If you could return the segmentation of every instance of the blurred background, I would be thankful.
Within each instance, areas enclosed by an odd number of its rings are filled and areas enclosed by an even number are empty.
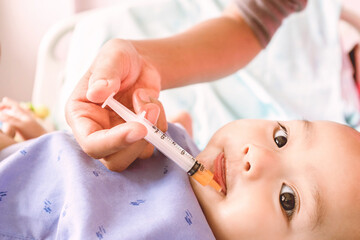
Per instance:
[[[0,0],[0,37],[1,49],[0,72],[0,99],[5,96],[21,101],[30,101],[32,96],[32,92],[36,66],[37,55],[41,39],[52,25],[61,20],[77,13],[87,10],[107,6],[124,0],[64,0],[60,1],[54,0]],[[342,33],[345,38],[345,43],[351,45],[354,41],[358,41],[358,35],[353,32],[353,30],[345,26]],[[349,6],[360,13],[360,0],[342,0],[345,5]],[[57,51],[60,58],[66,58],[66,51],[62,49],[61,43]],[[64,45],[66,45],[66,39],[64,39]],[[312,2],[317,0],[308,0]]]
[[[51,26],[61,20],[77,13],[99,7],[104,7],[124,0],[64,0],[60,1],[54,0],[0,0],[0,40],[1,48],[0,71],[0,99],[5,96],[21,101],[30,101],[31,99],[33,84],[35,75],[37,55],[41,39]],[[66,59],[66,53],[60,44],[59,49],[57,49],[58,57]],[[66,45],[66,39],[64,39],[63,45]]]

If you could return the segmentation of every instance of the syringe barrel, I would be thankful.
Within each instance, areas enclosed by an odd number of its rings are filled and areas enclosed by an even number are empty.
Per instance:
[[[161,131],[161,130],[154,126],[149,127],[146,125],[148,132],[145,139],[152,144],[161,152],[166,156],[171,159],[187,172],[189,172],[192,168],[196,162],[196,159],[185,150],[181,147],[166,134]]]

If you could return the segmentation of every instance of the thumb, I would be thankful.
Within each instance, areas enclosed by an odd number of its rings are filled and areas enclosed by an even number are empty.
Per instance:
[[[89,70],[90,75],[88,84],[88,88],[86,96],[90,101],[97,103],[103,102],[111,93],[119,91],[121,85],[125,82],[129,85],[133,84],[139,75],[140,68],[138,54],[132,44],[127,41],[123,41],[114,39],[107,42],[101,49]]]
[[[110,94],[114,92],[118,92],[120,88],[121,82],[125,74],[121,66],[126,65],[127,64],[122,63],[122,52],[116,48],[112,41],[104,45],[94,60],[88,72],[90,76],[88,80],[88,87],[86,95],[87,99],[91,101],[96,103],[100,103],[104,101]]]

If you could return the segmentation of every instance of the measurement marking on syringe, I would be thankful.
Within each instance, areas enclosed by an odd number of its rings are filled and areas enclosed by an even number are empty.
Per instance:
[[[165,133],[164,133],[159,129],[155,126],[153,126],[151,127],[155,130],[154,133],[155,133],[159,136],[161,140],[165,140],[167,141],[176,147],[176,149],[178,149],[181,155],[185,156],[193,160],[194,161],[196,161],[195,158],[194,158],[188,153],[179,145],[174,141]]]

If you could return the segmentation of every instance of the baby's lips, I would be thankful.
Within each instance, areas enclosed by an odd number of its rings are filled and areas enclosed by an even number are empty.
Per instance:
[[[222,190],[222,192],[226,195],[227,190],[226,187],[226,168],[224,154],[222,151],[216,158],[214,161],[214,180],[221,186]]]

